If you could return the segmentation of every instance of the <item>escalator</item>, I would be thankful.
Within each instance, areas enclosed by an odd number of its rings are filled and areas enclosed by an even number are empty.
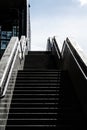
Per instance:
[[[18,129],[29,130],[29,128],[51,128],[55,129],[59,128],[59,129],[63,128],[64,130],[68,128],[71,130],[72,129],[79,129],[86,128],[85,118],[83,110],[81,105],[77,97],[71,80],[69,76],[68,71],[60,69],[62,68],[58,66],[58,65],[55,58],[55,55],[48,51],[40,52],[30,51],[25,57],[24,67],[23,70],[19,70],[17,74],[16,81],[14,89],[11,103],[6,126],[6,130],[12,130],[13,128]]]

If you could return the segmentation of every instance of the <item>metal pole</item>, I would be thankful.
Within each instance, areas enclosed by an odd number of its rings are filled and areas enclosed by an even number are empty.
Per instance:
[[[31,47],[31,35],[30,22],[30,7],[29,0],[27,0],[26,2],[27,6],[26,4],[27,10],[27,20],[25,21],[27,21],[26,25],[27,23],[27,29],[26,27],[27,35],[27,41],[28,47],[28,51],[30,51]]]

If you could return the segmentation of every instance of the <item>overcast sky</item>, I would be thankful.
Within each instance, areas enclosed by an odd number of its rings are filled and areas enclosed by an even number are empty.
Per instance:
[[[87,0],[30,0],[31,10],[30,9],[31,17],[31,34],[32,38],[31,47],[32,50],[46,50],[46,46],[47,40],[48,37],[52,37],[54,36],[59,37],[60,41],[63,42],[66,38],[67,37],[73,37],[78,43],[81,47],[83,49],[87,52]]]

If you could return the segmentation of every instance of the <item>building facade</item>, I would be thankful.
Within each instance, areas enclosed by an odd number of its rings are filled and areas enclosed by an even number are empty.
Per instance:
[[[2,56],[8,44],[11,37],[14,36],[18,36],[20,39],[21,35],[26,35],[24,36],[29,37],[29,8],[30,6],[28,0],[1,0],[0,3],[0,57]]]

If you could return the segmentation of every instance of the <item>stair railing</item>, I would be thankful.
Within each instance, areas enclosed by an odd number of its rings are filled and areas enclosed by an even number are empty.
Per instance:
[[[16,61],[19,56],[19,61],[22,60],[23,60],[26,50],[27,46],[26,45],[26,38],[23,36],[22,35],[20,42],[18,38],[19,37],[12,37],[5,51],[4,55],[3,55],[1,60],[0,63],[0,97],[4,97],[6,93],[7,88],[9,83],[9,81],[11,77],[12,72]],[[17,67],[18,69],[18,66]]]
[[[55,50],[59,58],[60,60],[61,58],[61,54],[60,49],[57,43],[55,36],[54,36],[52,40],[53,47]]]
[[[47,41],[47,51],[52,51],[52,46],[53,48],[52,43],[52,39],[49,37]]]
[[[73,88],[79,101],[80,102],[84,113],[87,119],[87,56],[84,52],[80,47],[77,42],[76,42],[71,38],[67,38],[64,42],[62,49],[62,63],[63,67],[62,65],[63,70],[67,70],[68,72],[73,85]]]
[[[65,39],[64,44],[62,50],[62,58],[64,54],[65,49],[67,52],[68,52],[66,48],[67,45],[68,49],[72,55],[73,58],[77,65],[80,70],[80,71],[86,80],[87,80],[87,56],[80,47],[74,40],[70,38],[66,38],[66,41]]]
[[[25,36],[21,36],[21,38],[19,42],[20,46],[19,47],[19,54],[20,60],[23,60],[25,56],[25,52],[26,53],[28,49],[27,42],[27,38],[26,40]]]
[[[59,60],[60,58],[61,60],[61,53],[58,45],[55,37],[51,38],[48,38],[47,43],[47,51],[52,51],[52,52],[57,54]]]

